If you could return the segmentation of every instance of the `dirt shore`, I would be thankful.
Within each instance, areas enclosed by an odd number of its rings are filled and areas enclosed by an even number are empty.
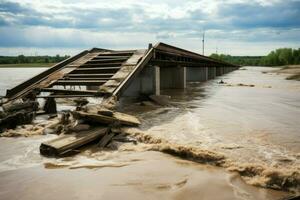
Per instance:
[[[288,80],[296,80],[300,81],[300,65],[289,65],[285,66],[278,70],[272,71],[278,74],[282,74],[289,75],[285,78]]]

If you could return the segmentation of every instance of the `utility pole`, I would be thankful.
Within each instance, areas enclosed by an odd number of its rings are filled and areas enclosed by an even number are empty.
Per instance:
[[[204,56],[204,49],[205,35],[205,31],[203,31],[202,45],[202,52]]]

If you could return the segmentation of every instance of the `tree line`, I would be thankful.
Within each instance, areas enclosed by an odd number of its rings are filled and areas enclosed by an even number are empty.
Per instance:
[[[266,56],[235,56],[220,54],[211,54],[210,57],[238,65],[249,66],[276,66],[287,65],[300,64],[300,48],[296,49],[288,48],[281,48],[271,52]]]
[[[66,55],[64,56],[57,55],[55,56],[28,56],[20,55],[18,56],[0,56],[0,64],[14,64],[31,63],[57,63],[70,57]]]

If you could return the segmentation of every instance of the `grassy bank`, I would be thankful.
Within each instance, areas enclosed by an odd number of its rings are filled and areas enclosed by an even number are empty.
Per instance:
[[[56,63],[21,63],[19,64],[0,64],[0,68],[18,68],[33,67],[50,67]]]

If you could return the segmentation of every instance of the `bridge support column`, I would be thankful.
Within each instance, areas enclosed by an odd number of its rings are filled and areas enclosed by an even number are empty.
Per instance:
[[[208,79],[214,79],[216,76],[216,67],[208,67]]]
[[[160,95],[160,67],[158,66],[154,66],[154,94],[156,95]]]
[[[162,67],[160,70],[160,84],[162,89],[182,89],[186,88],[186,74],[187,70],[186,67],[183,67],[179,66],[177,67]]]
[[[216,76],[221,76],[222,74],[222,67],[218,66],[216,68]]]
[[[202,82],[207,80],[208,78],[208,71],[207,67],[187,67],[186,70],[187,81],[192,82]]]

